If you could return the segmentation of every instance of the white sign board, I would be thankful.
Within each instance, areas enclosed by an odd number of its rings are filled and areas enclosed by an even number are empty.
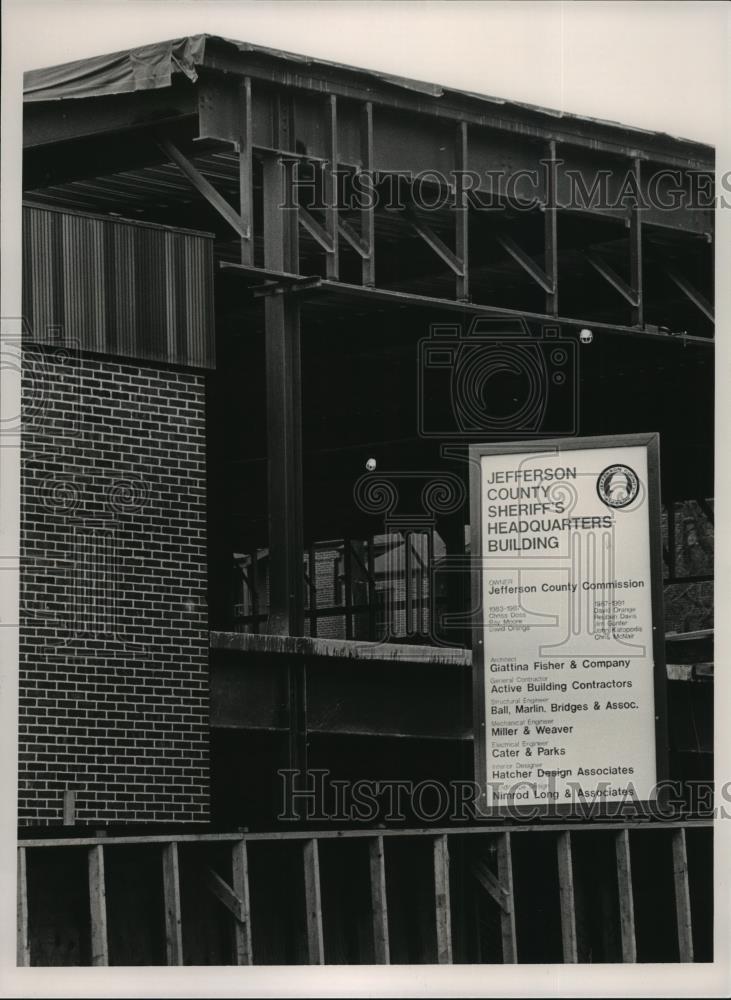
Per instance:
[[[653,801],[664,747],[658,740],[657,669],[662,669],[662,621],[656,621],[661,603],[657,546],[652,534],[659,532],[655,435],[473,448],[473,485],[478,479],[479,549],[479,588],[481,623],[477,657],[483,703],[478,706],[480,781],[484,781],[488,808],[536,805],[571,807],[577,803]]]

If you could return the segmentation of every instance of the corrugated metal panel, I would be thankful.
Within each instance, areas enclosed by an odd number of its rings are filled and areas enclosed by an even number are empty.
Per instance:
[[[23,212],[23,313],[35,343],[57,342],[61,338],[75,342],[82,351],[177,364],[195,368],[212,368],[215,364],[213,297],[213,240],[212,235],[26,205]]]

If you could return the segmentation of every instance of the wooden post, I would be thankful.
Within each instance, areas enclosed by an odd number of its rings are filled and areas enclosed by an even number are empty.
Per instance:
[[[251,912],[248,873],[248,857],[246,841],[243,839],[232,846],[232,876],[233,890],[242,903],[242,921],[236,920],[234,926],[235,958],[237,965],[253,965],[253,951],[251,921]]]
[[[498,877],[499,882],[506,891],[505,908],[500,914],[503,955],[503,964],[510,964],[517,963],[517,947],[515,914],[510,832],[498,835],[497,855]]]
[[[449,856],[447,835],[442,835],[435,838],[433,846],[434,864],[436,929],[437,947],[437,963],[442,964],[453,964],[451,925],[450,886],[449,877]]]
[[[615,842],[619,904],[621,940],[622,946],[622,960],[626,963],[635,963],[637,958],[633,896],[629,834],[629,830],[625,829],[616,834]]]
[[[384,845],[383,837],[379,835],[369,841],[371,899],[375,964],[390,964],[390,955]]]
[[[182,930],[178,854],[178,846],[176,842],[172,842],[163,846],[163,884],[165,919],[166,949],[167,965],[176,966],[183,964]]]
[[[309,965],[324,965],[324,947],[320,881],[318,843],[315,838],[305,841],[303,847],[307,933]]]
[[[563,959],[565,963],[577,963],[578,958],[572,852],[571,834],[569,830],[558,834],[557,846],[558,873],[563,952]]]
[[[675,897],[679,950],[679,957],[681,962],[694,962],[694,956],[688,870],[687,850],[685,828],[680,828],[672,832],[672,845]]]
[[[109,962],[104,858],[103,847],[100,843],[89,848],[88,855],[88,872],[91,930],[91,966],[108,966]]]
[[[26,848],[20,847],[18,851],[17,866],[17,956],[16,961],[18,967],[30,967],[30,949],[28,915],[27,866],[27,859]]]

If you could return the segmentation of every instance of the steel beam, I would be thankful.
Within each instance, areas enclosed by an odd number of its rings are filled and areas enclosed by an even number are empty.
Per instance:
[[[634,307],[635,313],[640,307],[640,299],[638,290],[634,287],[629,286],[620,275],[605,261],[595,253],[589,252],[585,256],[585,258],[592,268],[625,299],[628,303]]]
[[[325,251],[327,255],[327,272],[329,277],[332,270],[331,263],[333,255],[336,253],[336,245],[332,235],[329,230],[325,228],[310,214],[308,210],[300,206],[297,211],[299,223],[302,227]]]
[[[558,324],[577,328],[588,327],[596,331],[650,338],[656,341],[673,342],[678,344],[704,346],[713,350],[714,338],[689,335],[681,336],[663,332],[658,328],[649,327],[643,328],[597,321],[591,319],[563,316],[554,317],[548,314],[500,307],[472,302],[462,302],[403,291],[350,284],[343,282],[334,282],[323,279],[317,287],[311,290],[312,302],[317,294],[338,294],[376,303],[384,302],[399,306],[410,306],[455,312],[463,316],[484,315],[502,317],[521,317],[529,321]],[[219,265],[222,270],[238,271],[247,277],[259,270],[266,277],[266,269],[243,268],[233,262],[221,261]],[[304,276],[292,274],[281,274],[278,276],[296,281]]]
[[[671,280],[684,294],[711,322],[715,322],[713,306],[706,297],[693,286],[686,278],[674,271],[669,271],[668,276]]]
[[[365,268],[365,262],[369,261],[371,254],[370,246],[353,228],[345,219],[338,220],[338,229],[339,233],[364,261]]]
[[[511,238],[507,236],[496,237],[499,244],[523,269],[530,277],[544,289],[549,297],[553,297],[555,293],[555,285],[550,275],[543,271],[527,253]]]
[[[434,252],[438,256],[442,259],[458,278],[464,278],[464,268],[463,263],[457,256],[428,225],[424,223],[413,213],[409,211],[408,216],[410,224],[415,231]]]
[[[656,163],[696,169],[713,169],[713,150],[709,146],[693,141],[671,139],[661,134],[644,133],[630,127],[624,127],[605,122],[565,115],[558,119],[554,112],[464,94],[425,84],[423,90],[394,87],[393,82],[353,68],[340,68],[312,62],[306,69],[285,58],[257,52],[256,65],[223,40],[214,40],[206,47],[205,66],[237,74],[249,73],[260,79],[279,84],[285,79],[290,87],[319,94],[325,92],[358,101],[367,96],[375,104],[443,122],[464,120],[479,127],[520,137],[542,140],[556,139],[559,143],[613,155],[634,156],[640,148]]]
[[[169,140],[162,138],[159,143],[161,149],[170,160],[175,163],[183,174],[189,181],[195,190],[197,190],[226,221],[243,240],[250,240],[251,232],[241,217],[218,191],[186,156]]]

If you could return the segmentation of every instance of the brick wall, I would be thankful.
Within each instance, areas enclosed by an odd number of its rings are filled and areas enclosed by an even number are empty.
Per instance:
[[[19,820],[22,825],[61,823],[65,791],[75,792],[75,821],[200,821],[208,819],[208,679],[206,589],[204,376],[145,364],[96,360],[64,348],[28,347],[23,350],[19,783]]]

